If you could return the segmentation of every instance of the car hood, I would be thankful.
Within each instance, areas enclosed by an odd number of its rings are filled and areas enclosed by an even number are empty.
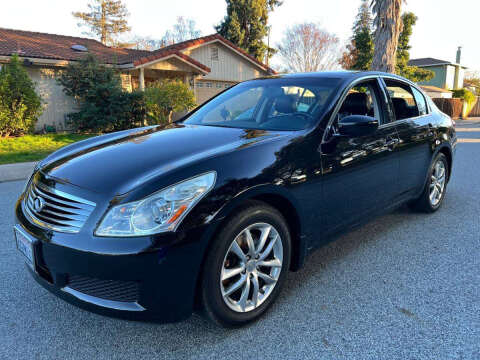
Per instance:
[[[47,157],[39,166],[41,171],[47,176],[99,193],[107,193],[124,194],[149,179],[159,176],[179,168],[207,158],[227,152],[239,150],[258,142],[285,136],[285,132],[275,132],[234,128],[177,124],[173,124],[165,127],[150,127],[124,131],[97,137],[82,141],[63,148]]]

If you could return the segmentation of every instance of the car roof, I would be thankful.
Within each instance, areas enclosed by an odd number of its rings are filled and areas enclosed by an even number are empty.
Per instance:
[[[352,71],[344,70],[342,71],[329,71],[313,72],[297,73],[279,74],[265,77],[257,78],[260,79],[273,79],[282,78],[286,79],[295,78],[334,78],[346,80],[354,80],[354,79],[366,76],[385,76],[397,78],[404,81],[408,81],[408,80],[400,76],[390,73],[381,72],[375,71]]]

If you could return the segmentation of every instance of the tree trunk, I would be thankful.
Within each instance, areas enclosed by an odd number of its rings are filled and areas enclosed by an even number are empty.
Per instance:
[[[373,5],[373,11],[376,15],[375,20],[375,27],[376,25],[374,44],[374,54],[371,69],[376,71],[380,71],[394,73],[396,64],[396,54],[398,42],[398,39],[402,29],[401,12],[401,7],[403,0],[374,0]]]
[[[102,1],[101,8],[101,43],[104,45],[106,45],[107,41],[107,37],[106,20],[106,5],[104,1]]]

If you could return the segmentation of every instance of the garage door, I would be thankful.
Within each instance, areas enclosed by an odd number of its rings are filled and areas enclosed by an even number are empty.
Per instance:
[[[235,84],[229,82],[215,81],[197,80],[195,84],[195,93],[196,99],[198,104],[201,104],[208,100],[222,91],[230,87]]]

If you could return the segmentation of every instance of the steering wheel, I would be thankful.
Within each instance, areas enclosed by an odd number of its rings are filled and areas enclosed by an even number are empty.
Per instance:
[[[298,115],[303,116],[309,120],[313,120],[314,118],[311,114],[304,112],[294,112],[296,113],[291,114],[295,116]]]

